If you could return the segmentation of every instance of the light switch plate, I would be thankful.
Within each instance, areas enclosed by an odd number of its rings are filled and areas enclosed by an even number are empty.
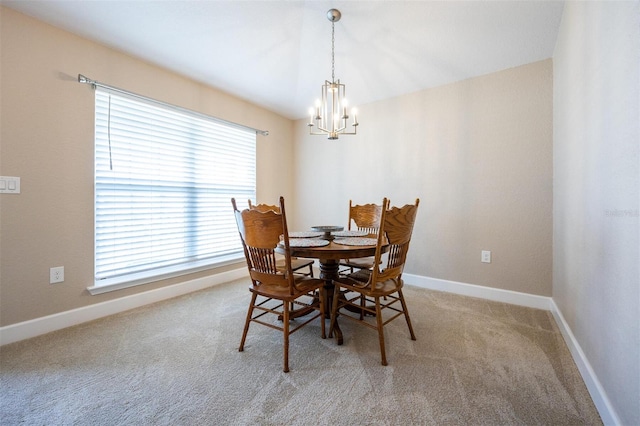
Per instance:
[[[20,194],[20,177],[16,177],[0,176],[0,193],[13,194]]]

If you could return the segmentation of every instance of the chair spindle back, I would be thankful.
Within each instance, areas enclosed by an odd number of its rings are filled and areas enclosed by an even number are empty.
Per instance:
[[[383,206],[374,204],[354,205],[352,204],[352,200],[349,201],[349,216],[348,229],[351,230],[352,222],[356,225],[357,230],[366,231],[370,234],[378,234],[383,207]]]
[[[414,205],[408,204],[400,208],[396,207],[389,208],[389,201],[385,198],[383,201],[384,209],[382,213],[380,229],[378,237],[378,247],[376,253],[374,267],[370,278],[371,282],[377,282],[392,279],[400,279],[405,264],[417,213],[419,202],[417,198]],[[382,247],[385,241],[388,243],[388,250],[386,256],[387,260],[384,266],[381,262],[382,256]]]
[[[284,206],[284,199],[280,196],[280,205],[278,213],[272,209],[266,209],[262,212],[258,209],[246,209],[242,211],[238,210],[234,198],[232,202],[235,216],[243,246],[250,275],[254,285],[263,285],[283,287],[289,287],[289,293],[293,295],[294,285],[293,273],[292,271],[285,211]],[[285,269],[283,270],[277,267],[276,249],[279,244],[283,235],[283,243],[285,250]]]

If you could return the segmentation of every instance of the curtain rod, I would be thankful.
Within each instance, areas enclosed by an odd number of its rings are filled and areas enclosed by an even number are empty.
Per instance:
[[[222,123],[239,128],[253,131],[257,134],[265,136],[269,136],[269,131],[257,129],[244,125],[232,122],[208,115],[171,104],[131,92],[90,79],[82,74],[78,74],[78,83],[91,84],[94,88],[99,87],[140,99],[184,112],[198,115],[204,118]]]

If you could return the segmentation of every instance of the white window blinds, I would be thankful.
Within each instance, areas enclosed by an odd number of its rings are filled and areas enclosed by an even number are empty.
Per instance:
[[[190,269],[196,264],[216,262],[232,254],[241,255],[242,250],[230,202],[232,197],[242,200],[255,199],[256,175],[255,132],[222,123],[198,114],[175,109],[98,88],[95,93],[95,285],[99,287],[101,280],[146,272],[150,275],[165,268]]]

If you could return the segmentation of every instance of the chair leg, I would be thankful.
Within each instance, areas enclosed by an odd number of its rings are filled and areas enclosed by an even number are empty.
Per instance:
[[[309,277],[314,278],[313,265],[314,264],[310,264],[309,267]]]
[[[241,341],[239,348],[240,353],[244,350],[244,346],[249,327],[251,320],[252,315],[257,297],[257,293],[252,293],[252,296],[250,304],[246,318],[245,324]]]
[[[326,339],[325,321],[325,306],[326,290],[322,287],[318,289],[320,309],[321,332],[321,337],[322,339]]]
[[[398,292],[405,318],[410,332],[411,338],[411,340],[416,340],[416,339],[412,325],[410,319],[409,314],[405,300],[401,289],[399,289]]]
[[[283,334],[284,346],[283,350],[284,356],[284,365],[283,372],[289,372],[289,364],[288,360],[289,350],[289,303],[284,302],[283,305]]]
[[[380,298],[376,296],[375,300],[376,316],[377,326],[379,337],[380,348],[381,354],[381,361],[382,365],[386,366],[387,364],[385,349],[384,334],[383,326],[382,313],[380,302]]]

